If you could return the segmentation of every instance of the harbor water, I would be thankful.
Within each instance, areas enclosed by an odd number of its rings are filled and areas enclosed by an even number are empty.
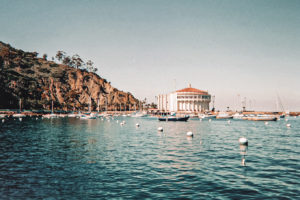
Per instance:
[[[224,120],[214,120],[210,121],[190,120],[186,122],[160,122],[154,119],[144,118],[119,117],[108,120],[95,119],[85,120],[74,118],[39,119],[26,117],[21,121],[10,118],[0,123],[0,199],[109,199],[113,198],[130,199],[168,199],[172,198],[201,199],[300,199],[300,118],[289,117],[289,121],[282,120],[268,123],[238,120],[231,120],[231,124]],[[248,147],[239,145],[239,137],[246,137],[249,142]],[[188,130],[192,132],[195,137],[187,137]],[[163,132],[158,132],[157,127],[163,127]],[[120,121],[125,121],[125,125],[120,125]],[[287,122],[292,127],[286,127]],[[244,158],[246,163],[241,163]]]

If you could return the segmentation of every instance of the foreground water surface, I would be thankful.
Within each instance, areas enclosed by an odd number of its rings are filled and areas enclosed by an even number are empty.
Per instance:
[[[300,118],[290,117],[288,122],[282,120],[266,125],[262,122],[240,121],[231,120],[229,125],[226,120],[208,121],[191,120],[187,122],[159,122],[153,119],[119,117],[113,120],[82,120],[74,118],[44,119],[27,118],[22,121],[10,119],[0,124],[0,199],[94,199],[105,198],[142,199],[146,198],[155,199],[177,198],[198,199],[300,199]],[[239,145],[238,140],[242,135],[249,139],[249,145],[247,149]],[[191,131],[195,134],[193,138],[186,138],[186,131]],[[159,126],[164,128],[163,132],[156,131]],[[127,121],[124,126],[119,125],[122,120]],[[241,161],[244,156],[246,161],[244,167]],[[291,128],[286,127],[287,122],[291,124]],[[136,123],[141,124],[137,129]]]

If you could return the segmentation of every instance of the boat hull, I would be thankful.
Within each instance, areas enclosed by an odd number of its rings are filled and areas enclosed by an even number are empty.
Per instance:
[[[185,117],[171,117],[167,118],[169,117],[163,117],[157,119],[160,121],[187,121],[189,118],[189,116]]]
[[[277,121],[277,118],[276,117],[268,118],[257,118],[253,117],[255,118],[249,118],[246,120],[255,121]]]

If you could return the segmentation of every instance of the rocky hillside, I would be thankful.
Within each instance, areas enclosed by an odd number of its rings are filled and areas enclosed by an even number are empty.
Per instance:
[[[0,109],[14,109],[19,108],[19,101],[21,98],[24,109],[50,109],[53,100],[55,109],[60,110],[70,110],[77,109],[84,110],[88,109],[90,98],[93,111],[97,109],[97,103],[100,102],[100,108],[103,109],[106,107],[106,100],[109,109],[119,109],[121,103],[123,110],[125,105],[132,108],[139,105],[139,100],[135,98],[132,94],[121,91],[111,86],[111,84],[97,74],[74,68],[37,57],[37,52],[25,52],[11,47],[10,45],[0,42]]]

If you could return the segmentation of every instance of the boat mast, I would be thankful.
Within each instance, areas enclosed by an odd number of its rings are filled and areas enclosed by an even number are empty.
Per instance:
[[[51,112],[53,115],[53,101],[52,99],[52,105]]]
[[[106,112],[107,112],[108,106],[108,102],[107,101],[108,101],[106,96]]]
[[[22,105],[22,101],[20,97],[19,102],[19,111],[21,114]]]
[[[91,110],[91,97],[90,95],[89,102],[89,109],[88,111],[90,114]]]
[[[100,94],[97,99],[97,111],[99,114],[100,108]]]

